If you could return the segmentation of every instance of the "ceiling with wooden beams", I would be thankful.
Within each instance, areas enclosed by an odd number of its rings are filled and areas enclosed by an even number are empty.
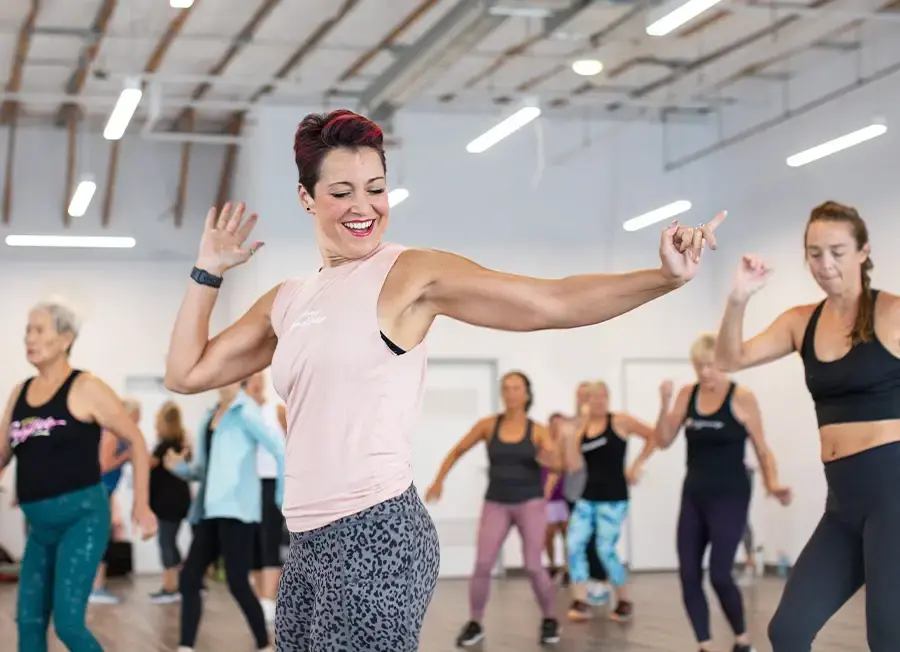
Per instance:
[[[662,115],[706,116],[722,105],[752,102],[759,84],[780,83],[802,68],[857,48],[868,35],[892,31],[900,38],[900,0],[725,0],[667,36],[654,38],[644,32],[657,0],[196,0],[189,9],[173,9],[168,0],[6,0],[0,4],[0,122],[7,122],[11,111],[61,126],[74,114],[108,116],[124,83],[138,83],[145,89],[137,119],[153,118],[157,132],[239,133],[245,115],[258,103],[341,106],[367,111],[386,121],[400,106],[424,110],[483,111],[537,97],[549,113],[589,107],[598,117],[629,114],[656,120]],[[574,74],[572,60],[598,58],[605,69],[593,78]]]

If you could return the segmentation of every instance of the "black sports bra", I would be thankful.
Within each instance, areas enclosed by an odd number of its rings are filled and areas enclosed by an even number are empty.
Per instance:
[[[855,344],[846,355],[839,359],[829,362],[822,362],[816,356],[814,348],[814,335],[825,301],[815,309],[806,328],[800,352],[805,368],[806,384],[814,400],[819,427],[832,424],[900,419],[900,358],[894,355],[874,336],[872,341]],[[872,290],[873,302],[877,302],[878,290]]]

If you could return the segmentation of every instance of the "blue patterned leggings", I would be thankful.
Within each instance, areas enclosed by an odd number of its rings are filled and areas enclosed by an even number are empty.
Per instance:
[[[399,496],[315,530],[290,534],[290,552],[280,580],[276,610],[275,636],[277,652],[416,652],[419,648],[420,630],[437,581],[440,557],[437,530],[413,486]]]
[[[58,496],[21,505],[29,526],[29,531],[20,573],[17,611],[19,652],[47,652],[47,635],[51,612],[57,636],[70,652],[102,652],[102,647],[86,627],[85,614],[95,574],[107,547],[111,521],[108,492],[101,484]]]
[[[608,574],[610,583],[616,587],[624,585],[626,581],[626,570],[617,553],[616,548],[629,507],[629,501],[595,502],[581,499],[577,501],[570,517],[567,536],[567,546],[570,576],[573,583],[586,583],[589,578],[589,567],[587,547],[592,534],[596,533],[596,547],[598,555]]]

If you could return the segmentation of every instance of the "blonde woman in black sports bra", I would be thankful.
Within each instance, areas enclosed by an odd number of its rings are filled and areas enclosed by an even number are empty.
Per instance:
[[[717,362],[726,371],[736,371],[770,362],[799,351],[805,367],[806,384],[815,402],[828,494],[824,516],[797,561],[768,630],[774,652],[807,652],[823,624],[865,584],[868,645],[871,652],[893,652],[900,648],[900,613],[896,605],[896,588],[900,583],[900,491],[896,482],[900,473],[900,297],[871,289],[869,274],[872,265],[867,227],[855,209],[830,201],[813,209],[806,228],[805,249],[810,272],[827,297],[820,304],[796,306],[782,314],[763,332],[745,342],[741,327],[748,298],[762,287],[772,271],[756,256],[743,257],[718,335]]]

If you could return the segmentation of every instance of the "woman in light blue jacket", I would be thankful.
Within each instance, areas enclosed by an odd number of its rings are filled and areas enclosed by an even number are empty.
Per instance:
[[[261,446],[273,455],[277,463],[276,500],[280,506],[283,493],[285,440],[265,424],[259,405],[243,392],[239,383],[220,388],[220,401],[204,419],[198,432],[193,464],[189,466],[182,457],[170,451],[164,464],[182,478],[199,481],[199,488],[187,518],[194,527],[193,540],[180,576],[182,602],[180,651],[193,650],[201,615],[201,586],[206,569],[221,556],[224,560],[227,582],[231,593],[244,613],[260,650],[270,649],[269,638],[261,605],[250,585],[249,580],[258,525],[262,517],[261,482],[256,470],[257,447]]]

